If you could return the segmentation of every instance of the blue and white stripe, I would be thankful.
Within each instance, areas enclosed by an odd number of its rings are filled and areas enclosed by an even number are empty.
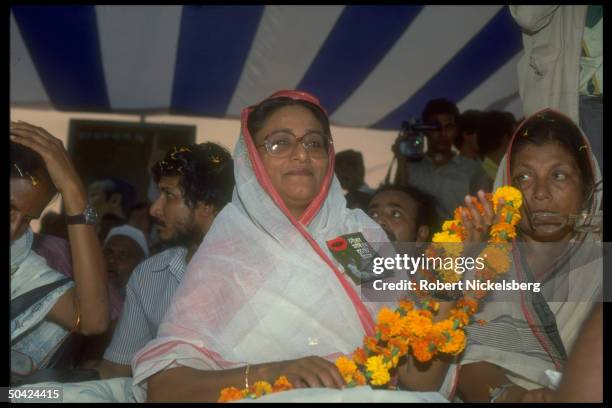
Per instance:
[[[428,99],[443,96],[455,101],[461,109],[506,109],[522,117],[515,65],[522,50],[520,31],[504,5],[457,6],[440,5],[430,6],[408,5],[362,6],[315,5],[311,6],[138,6],[104,5],[38,6],[22,5],[11,7],[11,103],[15,106],[50,106],[59,110],[114,112],[159,112],[216,117],[238,117],[240,110],[281,88],[300,88],[317,95],[331,114],[332,124],[396,130],[403,119],[419,116]]]

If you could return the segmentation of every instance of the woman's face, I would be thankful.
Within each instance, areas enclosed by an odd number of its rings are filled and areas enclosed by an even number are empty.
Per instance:
[[[556,143],[547,143],[540,146],[529,144],[522,148],[514,157],[511,172],[512,179],[521,188],[525,202],[531,214],[532,223],[531,227],[527,216],[525,205],[521,208],[522,218],[519,224],[520,232],[535,241],[550,242],[568,240],[572,235],[572,230],[568,226],[561,228],[558,219],[543,220],[543,214],[558,213],[563,215],[579,213],[582,209],[584,199],[583,194],[581,173],[573,156],[562,146]]]
[[[55,190],[51,187],[50,183],[38,177],[38,182],[34,185],[31,179],[23,178],[10,178],[10,220],[11,224],[10,229],[10,241],[11,243],[21,237],[30,225],[31,220],[38,219],[55,194]]]
[[[328,167],[328,156],[314,159],[301,143],[298,143],[293,152],[286,157],[281,158],[270,155],[262,145],[267,135],[278,130],[288,130],[298,138],[309,132],[324,132],[322,125],[310,110],[302,106],[293,105],[280,108],[272,113],[265,122],[264,127],[253,135],[262,162],[276,190],[296,219],[303,212],[321,189]]]

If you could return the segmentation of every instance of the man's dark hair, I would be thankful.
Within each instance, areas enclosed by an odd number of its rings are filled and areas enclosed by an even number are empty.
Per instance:
[[[481,111],[472,109],[464,112],[460,115],[458,124],[459,130],[458,134],[454,142],[455,146],[459,149],[463,146],[463,132],[473,133],[477,131],[479,119],[483,113]]]
[[[151,170],[156,184],[163,177],[181,176],[179,184],[187,204],[191,209],[199,202],[213,205],[216,211],[220,211],[231,200],[234,184],[233,161],[230,153],[224,148],[217,144],[210,142],[199,144],[193,144],[180,147],[176,147],[161,160],[154,165]]]
[[[265,126],[265,121],[278,109],[288,106],[301,106],[310,110],[320,123],[325,134],[329,137],[331,137],[331,131],[328,117],[319,107],[309,102],[302,100],[298,100],[287,97],[280,97],[276,98],[268,99],[253,107],[253,111],[249,115],[247,125],[248,130],[252,137],[261,129]]]
[[[438,228],[439,221],[436,212],[437,203],[435,198],[431,195],[420,190],[412,186],[402,186],[395,184],[384,184],[377,189],[372,197],[373,197],[382,192],[389,191],[398,191],[408,195],[417,203],[417,227],[421,225],[426,225],[429,227],[430,235]]]
[[[335,160],[335,167],[343,166],[351,168],[356,174],[362,185],[365,177],[365,168],[363,156],[361,152],[351,149],[350,150],[346,150],[336,153]]]
[[[425,123],[429,123],[433,115],[438,114],[450,114],[454,116],[456,125],[459,123],[460,115],[459,111],[455,103],[445,98],[439,98],[437,99],[433,99],[428,102],[422,114],[422,121]]]
[[[357,208],[362,209],[365,213],[373,196],[372,194],[356,190],[355,191],[351,191],[346,194],[345,197],[347,204],[347,208],[351,208],[353,209]]]
[[[510,139],[516,122],[513,114],[509,112],[496,111],[491,111],[483,112],[479,122],[477,131],[478,135],[479,154],[483,158],[489,153],[497,150],[504,141],[504,136]]]
[[[27,147],[14,142],[10,141],[10,178],[26,178],[32,180],[33,182],[40,178],[49,185],[52,191],[57,191],[55,186],[49,174],[44,161],[38,153]]]

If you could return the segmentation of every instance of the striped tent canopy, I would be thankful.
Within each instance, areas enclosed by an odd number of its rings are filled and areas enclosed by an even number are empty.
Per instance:
[[[433,98],[445,97],[456,102],[460,109],[498,109],[511,111],[518,117],[523,116],[517,85],[516,64],[522,51],[521,35],[506,6],[496,5],[462,6],[391,5],[387,6],[134,6],[106,5],[39,6],[24,5],[11,7],[10,31],[11,35],[11,106],[49,108],[65,111],[132,113],[164,113],[213,117],[238,117],[241,109],[258,101],[279,89],[296,88],[311,92],[318,97],[331,114],[331,122],[335,125],[397,130],[402,120],[419,116],[427,101]]]

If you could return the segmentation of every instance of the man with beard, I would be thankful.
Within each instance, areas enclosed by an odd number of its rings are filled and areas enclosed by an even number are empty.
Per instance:
[[[102,378],[122,377],[131,376],[130,362],[134,354],[156,336],[157,330],[186,269],[188,263],[211,226],[216,215],[231,199],[234,184],[233,165],[230,153],[220,146],[212,143],[176,147],[152,167],[152,175],[161,193],[149,210],[155,222],[160,240],[169,245],[168,249],[146,260],[137,266],[127,284],[125,303],[110,345],[105,351],[103,360],[87,365],[98,369]]]

